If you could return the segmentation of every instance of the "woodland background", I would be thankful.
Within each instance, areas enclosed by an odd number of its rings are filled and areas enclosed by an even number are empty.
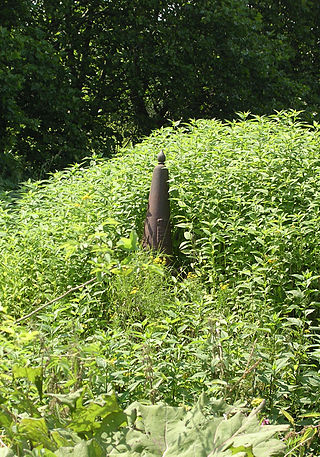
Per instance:
[[[92,154],[109,157],[122,145],[134,142],[172,120],[187,121],[192,118],[232,119],[238,111],[250,111],[256,114],[268,114],[284,109],[303,110],[302,118],[310,123],[319,120],[320,4],[317,0],[182,0],[174,1],[142,0],[1,0],[0,12],[0,185],[13,188],[19,181],[31,178],[44,178],[46,174]]]

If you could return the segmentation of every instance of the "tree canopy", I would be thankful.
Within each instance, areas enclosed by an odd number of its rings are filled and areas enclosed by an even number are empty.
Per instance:
[[[0,7],[0,141],[1,177],[12,181],[33,176],[43,176],[46,172],[61,168],[92,153],[108,156],[114,152],[115,145],[125,138],[135,140],[172,120],[187,120],[191,118],[232,118],[237,111],[250,111],[256,114],[267,114],[277,110],[292,108],[303,111],[307,121],[318,117],[320,98],[318,89],[319,80],[320,4],[315,0],[271,0],[179,0],[172,2],[160,0],[39,0],[35,2],[4,0]]]

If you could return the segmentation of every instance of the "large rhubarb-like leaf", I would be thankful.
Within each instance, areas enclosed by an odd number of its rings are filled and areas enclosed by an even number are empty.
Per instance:
[[[40,442],[39,450],[44,457],[208,457],[262,457],[281,456],[286,448],[283,442],[277,437],[278,433],[287,430],[287,426],[280,425],[276,426],[271,425],[261,426],[257,417],[260,406],[246,416],[240,408],[230,407],[222,400],[209,400],[204,394],[190,411],[183,407],[173,407],[165,405],[154,405],[148,406],[135,402],[124,412],[120,411],[117,405],[112,401],[99,405],[98,413],[105,416],[102,422],[90,427],[94,434],[91,440],[81,440],[74,431],[51,430],[49,434],[43,419],[23,419],[19,428],[34,442]],[[85,422],[96,419],[96,410],[89,409],[90,415],[85,416]],[[0,457],[16,457],[10,450],[0,451]],[[30,455],[38,455],[38,450],[34,449]],[[53,443],[59,447],[52,453]]]
[[[14,453],[11,449],[7,448],[1,448],[0,451],[0,457],[16,457]]]
[[[122,430],[121,434],[114,436],[115,441],[107,446],[107,455],[113,456],[132,457],[225,457],[237,454],[240,457],[265,457],[281,455],[285,448],[282,442],[274,437],[279,432],[286,430],[287,426],[260,426],[257,417],[257,409],[248,416],[239,411],[231,415],[231,409],[222,401],[209,402],[203,394],[192,410],[187,411],[182,407],[172,407],[163,405],[147,406],[136,403],[130,406],[126,412],[129,418],[133,418],[131,425]]]

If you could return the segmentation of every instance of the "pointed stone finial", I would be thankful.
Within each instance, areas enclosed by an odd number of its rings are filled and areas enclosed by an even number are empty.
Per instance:
[[[144,226],[143,245],[146,248],[150,248],[156,251],[160,251],[169,256],[172,254],[172,243],[171,238],[170,215],[169,186],[168,184],[169,174],[168,170],[164,165],[165,159],[165,155],[162,150],[158,155],[158,164],[154,169],[149,196],[149,202]]]
[[[163,152],[162,150],[158,155],[157,157],[158,161],[158,164],[162,164],[161,165],[165,163],[166,157],[164,153]]]

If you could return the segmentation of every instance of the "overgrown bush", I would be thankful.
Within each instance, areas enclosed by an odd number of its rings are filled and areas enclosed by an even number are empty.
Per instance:
[[[2,318],[3,403],[18,416],[32,405],[48,405],[47,393],[67,394],[83,387],[92,399],[113,389],[124,406],[138,399],[153,403],[163,400],[172,405],[191,404],[202,391],[222,396],[232,402],[239,400],[254,404],[266,399],[265,418],[272,422],[290,422],[294,429],[288,443],[299,451],[314,441],[319,429],[319,319],[319,209],[320,195],[318,187],[320,138],[318,126],[306,126],[297,121],[297,113],[292,112],[266,117],[243,117],[231,123],[201,120],[160,130],[134,148],[125,151],[109,161],[93,159],[87,169],[79,165],[55,174],[46,182],[26,183],[18,199],[0,206],[0,263]],[[156,156],[160,149],[164,149],[169,169],[175,263],[168,269],[159,256],[141,252],[137,236],[141,237],[151,176]],[[63,297],[16,324],[15,320],[59,296]],[[42,389],[35,384],[35,374],[21,373],[19,366],[35,369]],[[86,286],[74,288],[90,280]]]

